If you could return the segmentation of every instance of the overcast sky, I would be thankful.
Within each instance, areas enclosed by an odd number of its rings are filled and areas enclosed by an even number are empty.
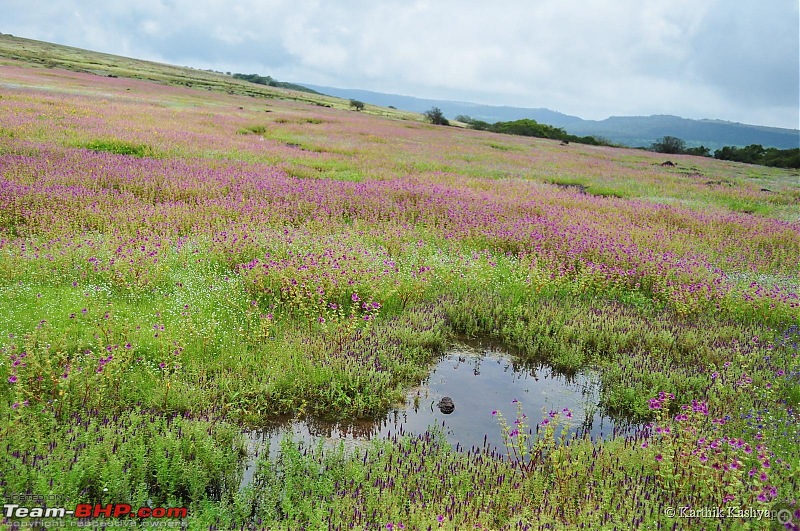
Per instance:
[[[439,0],[220,0],[0,0],[0,32],[127,56],[201,68],[268,75],[280,80],[500,105],[543,107],[593,120],[615,115],[675,114],[691,118],[711,118],[790,128],[800,128],[800,2],[796,0]]]

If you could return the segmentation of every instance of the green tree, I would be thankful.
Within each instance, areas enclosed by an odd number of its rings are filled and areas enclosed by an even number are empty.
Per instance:
[[[478,130],[489,130],[492,125],[484,121],[476,119],[466,115],[458,115],[454,120],[467,124],[470,128]]]
[[[357,111],[361,111],[365,108],[365,104],[362,102],[358,100],[352,99],[350,99],[350,108],[352,108],[356,110]]]
[[[569,137],[564,129],[544,124],[541,124],[531,119],[521,119],[516,121],[504,122],[497,122],[491,126],[491,130],[495,132],[509,134],[542,138],[560,140],[572,140],[579,137]]]
[[[711,157],[710,149],[702,145],[698,147],[689,148],[685,149],[684,153],[686,154],[707,157]]]
[[[425,118],[431,123],[435,125],[449,125],[449,121],[445,117],[441,109],[437,107],[433,107],[424,113]]]
[[[679,138],[671,136],[664,136],[656,142],[651,145],[651,150],[659,153],[672,154],[679,154],[684,153],[686,146],[685,141]]]

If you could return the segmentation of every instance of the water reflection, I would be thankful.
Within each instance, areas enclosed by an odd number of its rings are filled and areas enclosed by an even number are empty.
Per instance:
[[[517,417],[517,400],[532,428],[551,411],[570,410],[572,416],[566,428],[570,436],[608,437],[621,428],[611,419],[602,415],[598,407],[599,395],[599,377],[595,371],[586,371],[571,375],[561,374],[542,364],[524,363],[521,359],[491,345],[470,342],[456,345],[434,366],[427,379],[408,393],[404,407],[393,410],[382,420],[358,419],[335,422],[313,419],[295,420],[287,417],[275,419],[275,423],[249,434],[251,457],[266,451],[273,456],[277,453],[280,439],[290,432],[295,440],[310,443],[337,444],[341,442],[350,447],[355,447],[375,437],[390,437],[397,434],[422,433],[432,425],[441,426],[451,446],[466,449],[485,445],[502,446],[502,437],[497,418],[491,412],[500,411],[510,423]],[[445,397],[452,399],[453,409],[440,407]],[[253,473],[252,462],[246,473],[246,482]]]

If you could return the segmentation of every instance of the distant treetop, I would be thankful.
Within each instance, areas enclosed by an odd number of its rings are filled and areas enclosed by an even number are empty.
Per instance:
[[[232,77],[253,83],[263,85],[299,91],[316,94],[321,94],[316,91],[303,86],[291,83],[278,81],[269,76],[263,76],[256,74],[250,74],[234,73]]]

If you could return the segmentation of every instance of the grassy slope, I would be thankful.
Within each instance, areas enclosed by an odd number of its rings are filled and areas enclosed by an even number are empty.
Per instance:
[[[113,76],[150,81],[167,85],[187,87],[267,99],[278,99],[343,108],[349,108],[349,101],[338,98],[249,83],[221,73],[171,65],[113,55],[35,40],[0,34],[0,64],[10,64],[8,60],[20,61],[33,67],[58,68],[104,76]],[[367,105],[364,112],[404,119],[421,119],[421,115]]]

